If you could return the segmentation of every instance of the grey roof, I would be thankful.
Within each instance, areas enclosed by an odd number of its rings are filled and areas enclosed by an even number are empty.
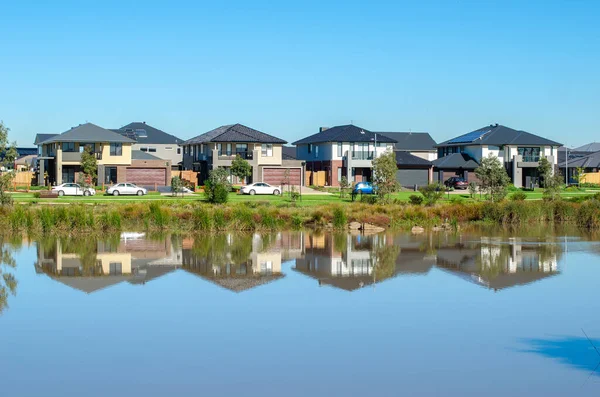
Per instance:
[[[295,145],[331,142],[375,142],[375,133],[354,125],[343,125],[329,128],[318,133],[294,142]],[[396,143],[396,140],[389,137],[383,134],[377,133],[377,142],[388,143]]]
[[[34,145],[37,145],[49,139],[58,135],[59,134],[36,134],[36,139],[35,137]]]
[[[100,127],[91,123],[85,123],[87,124],[82,124],[58,135],[56,135],[40,143],[65,142],[96,142],[135,143],[135,141],[115,132]]]
[[[435,146],[438,147],[446,146],[479,145],[492,145],[496,146],[509,145],[535,145],[562,146],[562,144],[533,134],[523,131],[513,129],[499,124],[490,125],[446,141]]]
[[[432,161],[433,165],[438,168],[451,169],[463,168],[464,169],[476,169],[479,165],[476,161],[466,154],[462,153],[454,153],[449,155],[442,157]]]
[[[129,138],[134,140],[138,143],[155,144],[179,144],[183,143],[183,140],[149,125],[144,122],[133,122],[118,129],[113,129],[112,131],[119,133]]]
[[[225,125],[217,128],[183,142],[183,144],[195,144],[213,142],[224,142],[257,143],[270,143],[283,144],[288,143],[281,139],[243,125],[238,123],[239,124]]]
[[[584,152],[596,152],[600,151],[600,143],[598,142],[592,142],[574,149],[571,150],[577,152],[579,151]]]
[[[282,159],[285,160],[293,160],[297,159],[296,154],[296,147],[288,146],[282,146]]]
[[[429,161],[413,155],[407,152],[403,151],[395,151],[396,158],[396,162],[398,166],[420,166],[431,167],[433,164]]]
[[[429,133],[423,132],[378,132],[378,133],[386,136],[398,142],[394,144],[395,150],[418,151],[418,150],[435,151],[435,147],[436,143],[430,135]]]
[[[149,153],[140,151],[141,150],[132,150],[132,159],[135,160],[161,160],[160,158]]]
[[[580,157],[570,158],[568,162],[568,167],[596,168],[600,168],[600,151],[593,153]],[[563,162],[558,164],[559,168],[565,168],[567,165],[563,158]]]

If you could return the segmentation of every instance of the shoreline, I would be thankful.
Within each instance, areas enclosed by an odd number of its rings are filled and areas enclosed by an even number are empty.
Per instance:
[[[277,204],[267,202],[233,203],[214,205],[203,203],[178,203],[157,201],[148,203],[118,203],[91,205],[87,204],[72,204],[67,206],[19,205],[0,207],[0,228],[6,232],[50,233],[65,234],[91,234],[129,230],[185,232],[254,231],[272,231],[310,229],[354,230],[361,229],[374,231],[393,230],[410,230],[416,227],[434,231],[453,230],[472,225],[506,226],[563,225],[576,226],[584,230],[600,229],[600,202],[596,198],[581,202],[559,201],[514,201],[462,203],[445,203],[432,206],[419,206],[406,203],[380,204],[353,203],[345,205],[328,204],[311,207],[296,206],[291,203]]]

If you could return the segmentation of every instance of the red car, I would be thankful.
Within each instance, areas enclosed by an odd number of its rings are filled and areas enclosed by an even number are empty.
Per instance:
[[[454,188],[455,189],[467,189],[468,187],[468,182],[463,179],[464,178],[458,177],[452,177],[447,180],[444,183],[445,186]]]

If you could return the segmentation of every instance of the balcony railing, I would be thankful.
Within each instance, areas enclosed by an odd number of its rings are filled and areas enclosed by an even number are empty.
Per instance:
[[[219,157],[227,158],[231,158],[235,157],[239,155],[242,159],[248,160],[252,160],[253,158],[253,153],[249,151],[238,151],[240,152],[231,153],[227,154],[219,153]]]
[[[525,156],[522,156],[522,162],[539,162],[541,156],[537,155],[529,155]]]
[[[374,156],[374,152],[372,151],[353,151],[352,154],[352,159],[355,160],[373,160]]]

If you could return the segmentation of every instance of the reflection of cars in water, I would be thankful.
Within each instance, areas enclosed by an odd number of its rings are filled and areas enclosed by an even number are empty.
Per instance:
[[[463,178],[459,177],[452,177],[450,178],[443,183],[447,187],[451,187],[457,189],[466,189],[468,188],[468,184]]]
[[[266,183],[262,182],[258,182],[243,186],[239,189],[242,194],[248,194],[252,195],[259,194],[267,194],[278,195],[282,192],[280,187],[272,186]]]
[[[121,195],[136,195],[141,196],[147,194],[147,189],[138,186],[132,183],[119,183],[107,189],[107,194],[116,196]]]
[[[376,189],[374,187],[371,182],[359,182],[354,185],[354,187],[352,193],[355,194],[375,194]]]
[[[56,192],[60,196],[70,195],[71,196],[88,196],[95,195],[95,189],[91,188],[83,187],[76,183],[66,183],[59,185],[52,188],[52,191]]]

